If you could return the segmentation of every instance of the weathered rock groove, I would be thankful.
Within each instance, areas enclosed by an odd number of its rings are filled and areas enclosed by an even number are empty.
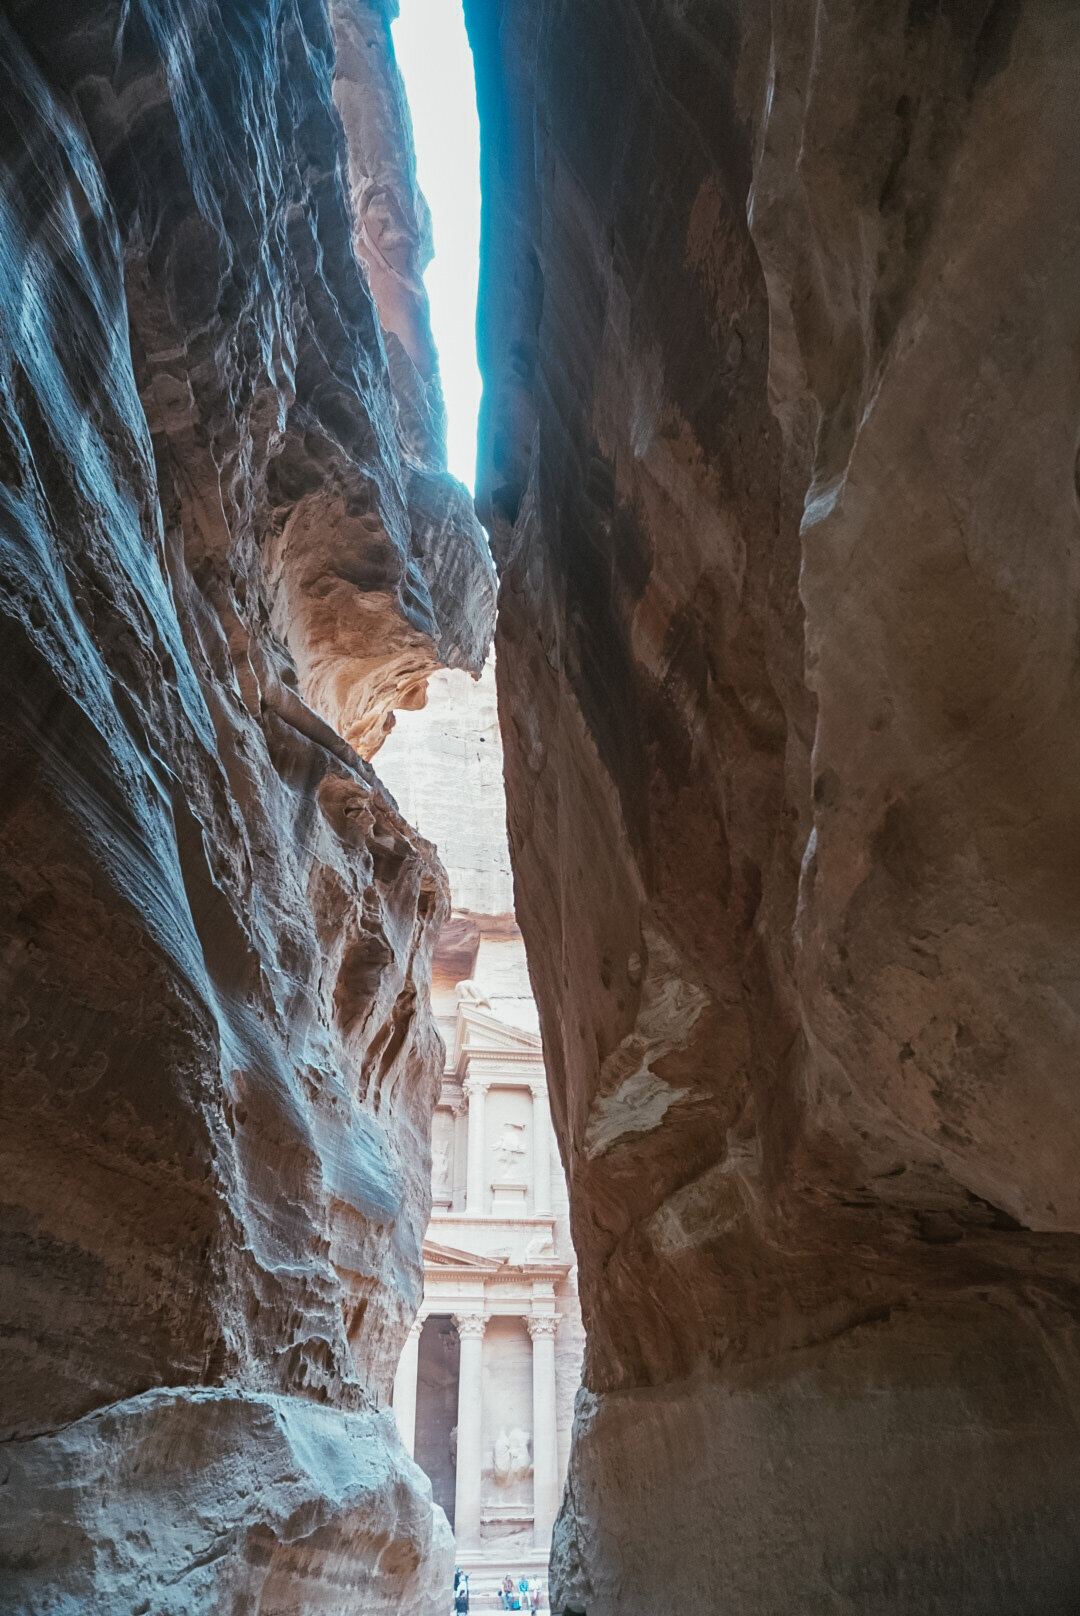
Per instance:
[[[555,1607],[602,1616],[724,1611],[736,1616],[1068,1616],[1080,1597],[1080,1256],[1078,1028],[1080,997],[1077,438],[1080,334],[1080,11],[1057,0],[787,6],[702,0],[466,0],[484,129],[482,510],[501,571],[497,661],[518,908],[541,1014],[556,1125],[568,1176],[588,1348],[570,1472],[553,1558]]]

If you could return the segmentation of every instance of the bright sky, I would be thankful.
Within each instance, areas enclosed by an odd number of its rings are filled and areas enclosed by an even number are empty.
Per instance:
[[[479,130],[472,59],[465,28],[461,0],[400,0],[400,16],[392,26],[395,50],[410,102],[420,186],[431,209],[435,256],[424,277],[430,300],[432,329],[438,352],[448,420],[448,461],[451,472],[473,491],[477,448],[477,419],[481,390],[475,342],[480,223]]]

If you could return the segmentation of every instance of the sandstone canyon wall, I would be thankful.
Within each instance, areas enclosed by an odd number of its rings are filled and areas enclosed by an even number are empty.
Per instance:
[[[735,1616],[1067,1616],[1080,1599],[1080,1259],[1078,1027],[1080,1004],[1077,435],[1080,337],[1080,12],[1059,0],[766,5],[763,0],[466,0],[484,132],[482,505],[501,570],[498,667],[518,908],[539,1003],[555,1118],[567,1171],[588,1346],[567,1489],[553,1553],[554,1605],[596,1616],[725,1611]]]
[[[399,1350],[422,1291],[421,1243],[430,1205],[430,1120],[444,1061],[429,1005],[430,956],[449,898],[435,850],[405,823],[366,760],[438,664],[481,670],[491,635],[494,572],[467,495],[444,474],[439,387],[418,274],[428,247],[384,6],[305,0],[12,0],[0,25],[0,704],[3,1023],[0,1199],[4,1200],[0,1604],[10,1612],[441,1612],[453,1545],[385,1406]]]

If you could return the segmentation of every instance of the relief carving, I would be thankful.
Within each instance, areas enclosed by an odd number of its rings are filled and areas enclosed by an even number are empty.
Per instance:
[[[493,1471],[495,1479],[500,1486],[508,1486],[528,1476],[531,1472],[530,1453],[530,1433],[522,1428],[516,1427],[509,1430],[502,1428],[493,1446]]]
[[[498,1178],[504,1182],[519,1182],[523,1176],[522,1164],[525,1155],[524,1134],[526,1125],[508,1121],[504,1125],[494,1149],[494,1154],[498,1163]]]

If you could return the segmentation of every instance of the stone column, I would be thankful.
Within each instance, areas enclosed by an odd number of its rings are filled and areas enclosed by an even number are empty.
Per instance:
[[[559,1486],[557,1445],[555,1358],[555,1337],[558,1319],[553,1315],[530,1315],[526,1322],[532,1339],[534,1543],[537,1548],[546,1549],[550,1546],[551,1534],[559,1502]]]
[[[483,1314],[454,1315],[460,1341],[454,1535],[459,1546],[478,1546],[480,1533],[482,1453],[482,1360],[483,1338],[486,1322]]]
[[[414,1455],[419,1342],[423,1327],[423,1320],[418,1318],[411,1327],[402,1350],[395,1376],[393,1394],[393,1407],[402,1441],[410,1455]]]
[[[485,1100],[489,1083],[469,1075],[462,1086],[468,1102],[468,1132],[466,1210],[469,1214],[482,1215],[486,1209],[485,1180]]]
[[[465,1136],[467,1128],[467,1119],[462,1126],[462,1119],[467,1118],[468,1104],[464,1096],[453,1099],[452,1108],[454,1119],[454,1151],[452,1189],[452,1210],[457,1213],[465,1210],[467,1163],[467,1148]]]
[[[533,1210],[535,1216],[550,1216],[552,1208],[550,1174],[550,1116],[546,1084],[539,1082],[531,1085],[532,1101],[534,1167],[533,1171],[534,1181]]]

